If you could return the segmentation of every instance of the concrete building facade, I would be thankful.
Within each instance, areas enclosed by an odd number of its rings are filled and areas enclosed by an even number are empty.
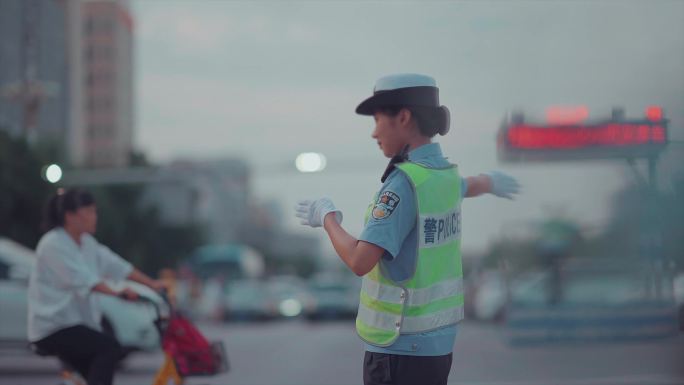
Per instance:
[[[50,0],[46,1],[34,0],[2,0],[0,4],[0,129],[4,129],[14,136],[25,136],[30,139],[45,138],[52,140],[59,140],[67,134],[70,121],[71,90],[69,80],[67,38],[67,8],[61,2]]]
[[[92,167],[122,167],[127,165],[133,148],[134,120],[133,101],[134,97],[133,84],[133,20],[127,6],[127,1],[85,1],[81,7],[82,32],[82,73],[84,85],[84,99],[83,112],[85,129],[80,133],[85,135],[80,141],[85,151],[72,161],[76,164]]]
[[[24,136],[33,141],[47,141],[58,147],[64,155],[62,159],[77,167],[126,167],[134,147],[135,118],[134,113],[134,47],[133,20],[126,0],[1,0],[0,5],[0,127],[14,135]]]

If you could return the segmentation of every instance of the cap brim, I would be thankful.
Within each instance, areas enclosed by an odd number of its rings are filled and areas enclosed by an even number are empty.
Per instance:
[[[378,108],[394,106],[413,106],[434,107],[438,107],[438,89],[435,87],[417,86],[384,91],[375,92],[373,96],[369,97],[357,106],[356,113],[363,115],[373,115]]]
[[[387,94],[382,93],[380,94],[376,94],[368,98],[362,102],[358,105],[355,111],[357,114],[364,115],[373,115],[379,107],[388,107],[387,101],[388,102]]]
[[[378,95],[375,95],[365,100],[357,106],[356,113],[362,115],[373,115],[378,108],[389,106],[393,104],[387,104],[385,98],[379,98],[382,94]],[[440,135],[444,135],[450,131],[450,111],[446,106],[434,107],[437,112],[437,124]]]

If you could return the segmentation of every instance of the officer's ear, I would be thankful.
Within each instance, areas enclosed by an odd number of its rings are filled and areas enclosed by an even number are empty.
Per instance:
[[[411,111],[407,108],[401,108],[397,116],[399,123],[404,126],[408,125],[412,117],[412,115]]]

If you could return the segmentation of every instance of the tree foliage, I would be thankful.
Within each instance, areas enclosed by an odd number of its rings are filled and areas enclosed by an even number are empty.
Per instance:
[[[34,247],[40,236],[40,225],[44,203],[49,195],[53,192],[54,188],[41,177],[42,169],[46,163],[44,157],[33,151],[27,142],[21,138],[13,138],[5,131],[0,128],[0,235],[13,239],[29,247]]]

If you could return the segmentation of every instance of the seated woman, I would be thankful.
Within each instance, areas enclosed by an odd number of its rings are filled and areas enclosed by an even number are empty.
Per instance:
[[[91,193],[76,188],[59,191],[51,197],[46,208],[44,225],[47,231],[39,241],[36,251],[38,256],[30,277],[28,308],[28,339],[41,350],[55,355],[76,369],[90,385],[111,385],[116,365],[121,353],[121,347],[115,339],[100,330],[100,313],[91,292],[97,292],[133,300],[137,298],[137,293],[130,289],[115,291],[106,284],[105,279],[118,280],[129,279],[148,286],[156,291],[163,289],[163,283],[148,277],[107,247],[99,243],[93,236],[96,229],[97,215],[95,201]]]

